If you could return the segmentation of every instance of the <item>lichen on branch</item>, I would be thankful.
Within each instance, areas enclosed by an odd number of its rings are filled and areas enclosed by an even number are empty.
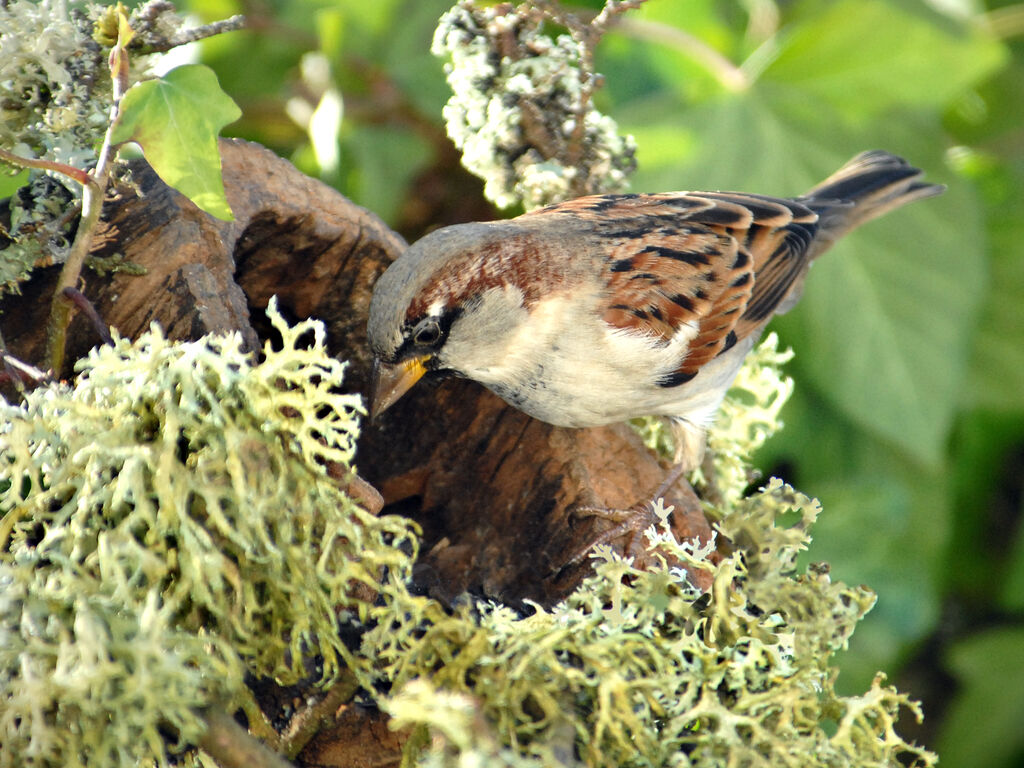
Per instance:
[[[635,167],[635,144],[631,136],[621,136],[613,119],[595,109],[591,98],[601,79],[592,69],[592,49],[601,35],[547,34],[545,22],[552,22],[546,4],[526,2],[516,6],[507,3],[485,7],[470,0],[462,0],[441,18],[431,52],[446,60],[447,80],[454,93],[443,110],[449,136],[463,154],[463,165],[485,181],[485,195],[501,208],[521,205],[528,210],[586,194],[622,191]]]
[[[863,696],[838,695],[833,653],[845,647],[856,624],[875,602],[869,590],[832,581],[821,565],[799,573],[795,557],[809,542],[808,529],[820,511],[816,502],[776,480],[734,506],[717,527],[735,549],[717,558],[715,542],[676,542],[667,526],[648,532],[653,564],[642,568],[605,550],[595,558],[595,572],[568,599],[549,609],[533,606],[524,614],[496,604],[463,605],[451,616],[425,598],[406,598],[404,609],[365,637],[364,647],[385,663],[396,690],[382,705],[399,726],[413,728],[409,743],[423,746],[417,765],[450,767],[479,764],[527,767],[578,764],[590,766],[812,767],[934,765],[936,756],[898,736],[893,727],[901,712],[920,717],[918,706],[878,677]],[[704,594],[666,557],[712,574],[712,588]]]

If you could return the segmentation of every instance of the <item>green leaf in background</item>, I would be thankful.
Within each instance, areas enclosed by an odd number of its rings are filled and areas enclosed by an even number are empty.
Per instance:
[[[410,182],[430,158],[429,148],[424,140],[414,132],[400,127],[356,127],[345,136],[344,145],[352,162],[344,180],[344,192],[372,210],[386,220],[394,220],[405,200],[404,195]]]
[[[119,119],[112,132],[112,140],[117,143],[135,141],[141,146],[147,160],[161,179],[193,201],[199,208],[225,221],[233,218],[224,193],[217,139],[222,128],[240,117],[241,111],[221,89],[213,71],[203,65],[185,65],[172,70],[161,78],[139,82],[127,91],[121,103]]]
[[[910,13],[882,0],[843,0],[798,25],[782,43],[780,52],[763,73],[763,78],[800,89],[809,102],[826,102],[850,119],[866,120],[891,108],[929,105],[941,108],[966,87],[995,71],[1005,61],[1006,49],[988,37],[941,27],[932,19]],[[941,51],[941,56],[925,54]]]
[[[1024,160],[1018,159],[1014,165],[989,171],[983,180],[989,196],[988,227],[990,238],[990,267],[992,271],[991,291],[985,303],[975,339],[971,371],[967,384],[965,400],[969,403],[989,408],[1019,412],[1024,410],[1024,219],[1021,215],[1021,202],[1024,198]]]
[[[1024,731],[1021,727],[1021,716],[1024,706],[1024,629],[1018,627],[985,632],[962,642],[951,649],[948,660],[954,674],[964,685],[945,715],[944,728],[937,748],[944,765],[970,766],[974,768],[1008,768],[1019,765],[1024,752]]]
[[[960,413],[951,442],[951,461],[947,475],[952,479],[952,528],[948,550],[942,557],[942,579],[947,590],[973,609],[997,595],[1003,594],[1007,603],[1024,610],[1024,563],[1013,547],[1016,536],[1018,549],[1024,548],[1024,529],[1018,523],[1024,512],[1024,501],[1021,491],[1024,486],[1024,412],[979,409]],[[1015,586],[1013,572],[1019,571]]]
[[[1008,611],[1024,612],[1024,530],[1018,530],[1014,547],[1010,556],[1000,602],[1003,608]],[[1024,517],[1024,502],[1021,508],[1017,513]]]
[[[987,286],[985,242],[976,204],[967,190],[952,188],[941,198],[919,202],[868,225],[842,242],[813,268],[795,324],[800,326],[802,364],[823,395],[861,425],[899,446],[909,455],[932,468],[939,466],[955,411],[959,405],[976,315]]]

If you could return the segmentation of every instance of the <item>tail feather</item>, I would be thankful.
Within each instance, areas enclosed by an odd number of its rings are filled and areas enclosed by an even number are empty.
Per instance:
[[[798,200],[819,214],[819,234],[812,258],[821,254],[833,242],[854,228],[907,203],[941,194],[946,186],[919,181],[924,173],[899,157],[883,151],[874,150],[860,153]]]

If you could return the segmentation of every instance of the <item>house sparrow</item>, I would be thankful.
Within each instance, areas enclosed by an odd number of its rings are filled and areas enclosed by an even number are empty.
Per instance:
[[[773,315],[788,310],[798,299],[809,264],[849,230],[904,204],[941,193],[945,187],[921,182],[921,172],[900,158],[881,151],[863,152],[805,195],[792,199],[729,192],[684,192],[588,196],[537,210],[510,220],[449,226],[424,236],[393,263],[374,286],[367,333],[376,360],[371,414],[377,415],[393,404],[427,372],[455,374],[481,383],[511,405],[540,420],[564,427],[598,426],[651,414],[671,417],[679,426],[677,465],[681,471],[700,463],[706,429],[746,356]]]

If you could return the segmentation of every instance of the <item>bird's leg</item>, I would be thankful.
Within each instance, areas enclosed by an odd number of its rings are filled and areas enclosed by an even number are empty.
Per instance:
[[[599,517],[614,523],[613,527],[601,532],[584,546],[577,549],[567,562],[571,564],[583,559],[593,548],[630,533],[635,535],[660,521],[654,513],[658,502],[688,472],[700,465],[705,452],[706,432],[703,427],[682,420],[674,422],[676,447],[674,464],[664,480],[649,498],[627,509],[618,509],[590,506],[576,507],[571,514],[578,517]]]
[[[707,502],[715,507],[722,507],[724,503],[724,496],[718,482],[715,472],[714,459],[714,452],[709,448],[705,453],[700,465],[703,479],[703,483],[701,487],[701,497]]]

